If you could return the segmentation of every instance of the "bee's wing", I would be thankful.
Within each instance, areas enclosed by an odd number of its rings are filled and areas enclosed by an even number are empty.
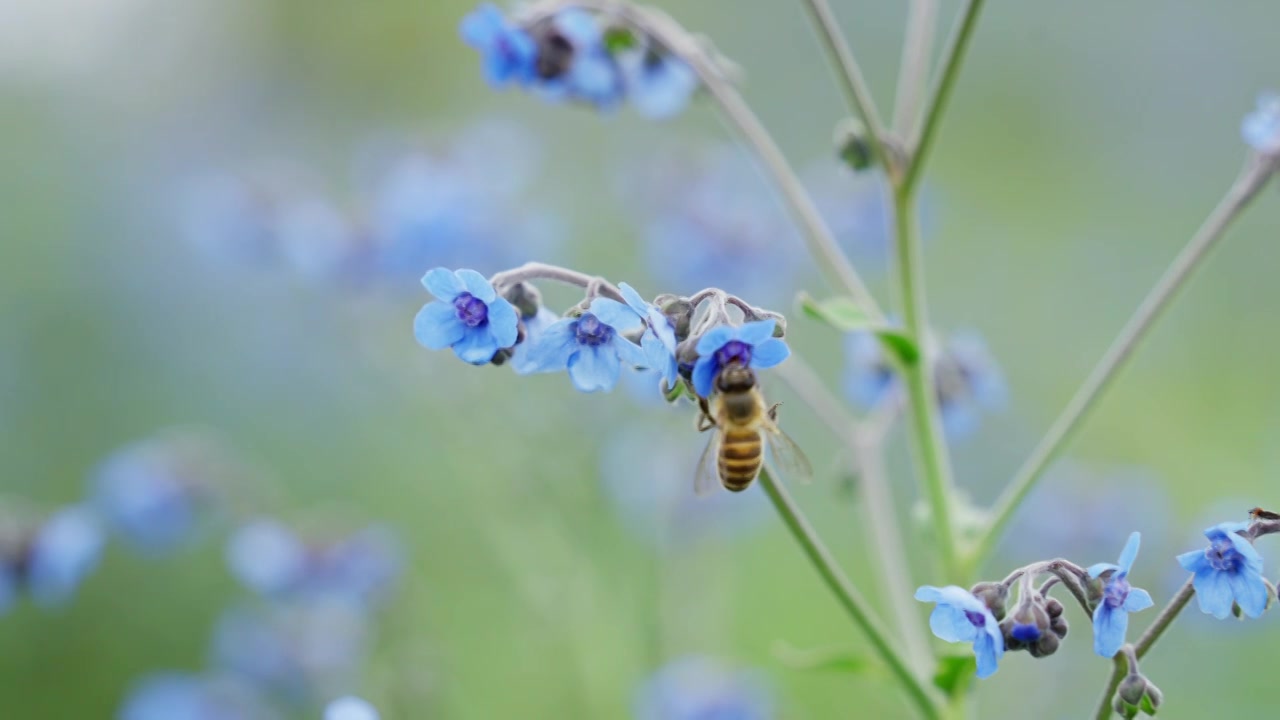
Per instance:
[[[719,473],[719,452],[722,441],[722,431],[717,427],[713,429],[712,434],[698,462],[695,474],[694,490],[696,495],[701,496],[709,495],[720,484]]]
[[[805,454],[792,439],[772,422],[767,422],[763,428],[763,433],[765,437],[773,465],[788,479],[806,483],[813,478],[813,467]]]

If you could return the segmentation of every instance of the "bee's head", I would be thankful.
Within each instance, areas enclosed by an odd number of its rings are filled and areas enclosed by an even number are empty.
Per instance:
[[[735,360],[723,367],[717,376],[715,384],[716,390],[722,393],[738,393],[748,391],[755,387],[757,382],[754,372],[748,367]]]

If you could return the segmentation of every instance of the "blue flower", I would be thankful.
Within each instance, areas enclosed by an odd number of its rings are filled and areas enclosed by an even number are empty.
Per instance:
[[[790,356],[790,350],[782,340],[772,337],[776,323],[772,318],[738,326],[722,325],[712,328],[699,338],[696,347],[699,357],[693,369],[692,379],[695,390],[701,397],[708,398],[714,390],[714,382],[723,367],[735,362],[753,369],[764,369],[776,366]]]
[[[623,98],[625,89],[618,64],[607,50],[599,23],[594,15],[581,9],[570,8],[556,14],[543,36],[539,37],[539,55],[536,65],[538,80],[534,87],[537,94],[550,101],[571,100],[583,101],[605,110],[614,108]]]
[[[1154,604],[1150,594],[1143,589],[1131,587],[1127,577],[1139,550],[1140,533],[1132,532],[1116,564],[1100,563],[1087,568],[1090,578],[1097,578],[1105,573],[1110,573],[1103,583],[1103,596],[1093,614],[1095,652],[1102,657],[1112,658],[1124,643],[1128,624],[1128,614],[1149,608]]]
[[[691,97],[701,84],[695,71],[684,61],[669,55],[662,55],[645,48],[623,54],[619,59],[625,82],[628,99],[640,114],[653,119],[667,119],[680,113],[688,104]]]
[[[1210,543],[1206,550],[1183,553],[1177,557],[1179,563],[1185,570],[1194,573],[1194,587],[1201,611],[1223,620],[1231,614],[1233,602],[1250,618],[1258,618],[1266,609],[1269,595],[1267,583],[1262,577],[1262,559],[1249,541],[1238,533],[1248,527],[1249,522],[1225,522],[1203,531]]]
[[[500,10],[492,3],[484,3],[464,18],[459,29],[463,39],[482,54],[485,77],[492,86],[499,87],[509,82],[527,86],[533,79],[538,52],[534,41],[524,30],[510,23]]]
[[[1264,93],[1257,98],[1257,109],[1243,119],[1241,131],[1245,142],[1259,152],[1266,154],[1280,154],[1280,95],[1272,93]]]
[[[646,329],[641,338],[641,346],[647,358],[647,367],[660,372],[669,389],[674,388],[678,378],[678,363],[676,357],[677,342],[674,328],[670,320],[659,308],[644,301],[640,295],[629,284],[621,283],[619,288],[628,306],[644,321]]]
[[[121,720],[274,720],[281,717],[248,687],[229,678],[171,673],[149,675],[134,685],[117,716]]]
[[[937,604],[930,618],[930,625],[934,635],[947,642],[972,642],[977,662],[977,677],[986,678],[995,673],[1004,651],[1004,640],[996,619],[985,604],[965,589],[955,586],[942,587],[923,586],[915,592],[915,599],[924,602],[933,602]]]
[[[525,335],[523,340],[515,346],[510,363],[516,373],[522,375],[529,374],[537,371],[537,367],[530,358],[530,350],[542,336],[545,331],[562,318],[542,305],[534,316],[521,318],[525,329]]]
[[[845,337],[845,371],[842,377],[846,395],[858,406],[869,410],[879,407],[896,387],[896,376],[885,355],[879,339],[870,331],[849,332]]]
[[[509,302],[499,297],[490,283],[476,271],[467,269],[452,272],[445,268],[434,268],[424,275],[422,283],[438,300],[424,305],[415,319],[415,336],[420,344],[434,350],[452,347],[456,355],[464,361],[476,365],[487,364],[498,350],[513,347],[518,337],[518,314]]]
[[[306,569],[308,550],[302,541],[289,529],[279,522],[265,518],[252,521],[233,532],[228,541],[225,557],[233,575],[245,586],[253,592],[266,596],[273,596],[285,592],[296,585]]]
[[[666,664],[641,686],[635,698],[633,713],[636,720],[766,720],[774,716],[772,695],[763,677],[751,671],[734,671],[708,658],[692,656],[678,659]]]
[[[86,506],[72,506],[58,511],[46,519],[32,540],[28,558],[28,584],[32,598],[38,605],[55,606],[63,604],[70,599],[86,576],[97,567],[105,541],[105,532],[97,515]]]
[[[325,708],[324,720],[379,720],[379,714],[373,705],[360,698],[352,696],[347,696],[329,703]]]
[[[617,384],[623,362],[633,366],[645,366],[648,359],[641,348],[621,335],[641,325],[640,315],[625,304],[606,298],[595,298],[587,311],[577,318],[562,318],[545,329],[528,350],[527,367],[530,372],[555,372],[566,368],[574,385],[581,392],[609,391]]]

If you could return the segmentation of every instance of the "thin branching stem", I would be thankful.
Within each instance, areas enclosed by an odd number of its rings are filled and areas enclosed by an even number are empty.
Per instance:
[[[1124,652],[1118,653],[1114,659],[1113,671],[1104,690],[1095,715],[1096,720],[1106,720],[1113,715],[1112,702],[1119,686],[1129,671],[1130,664],[1127,656],[1132,654],[1135,670],[1137,660],[1145,656],[1186,606],[1195,593],[1193,577],[1188,579],[1135,644],[1126,647]]]
[[[910,0],[900,68],[898,78],[892,126],[895,133],[901,137],[909,136],[916,121],[926,85],[936,29],[938,12],[938,0]]]
[[[490,278],[490,283],[500,292],[506,287],[519,283],[540,280],[546,280],[583,288],[591,298],[600,294],[623,303],[624,299],[616,286],[601,277],[579,272],[568,268],[540,262],[530,262],[518,267],[497,273]]]
[[[932,719],[940,718],[938,704],[933,694],[900,653],[896,644],[875,616],[866,600],[843,572],[827,548],[782,484],[778,482],[768,467],[761,471],[759,479],[782,519],[814,567],[850,617],[866,636],[878,655],[897,679],[922,717]]]
[[[996,503],[991,523],[974,549],[968,568],[975,570],[993,549],[1015,512],[1051,463],[1071,438],[1081,423],[1154,324],[1230,226],[1267,182],[1276,169],[1277,159],[1253,156],[1214,210],[1146,296],[1114,341],[1022,466]]]

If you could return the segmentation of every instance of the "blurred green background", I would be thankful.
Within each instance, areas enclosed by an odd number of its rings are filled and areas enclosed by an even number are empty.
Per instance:
[[[698,653],[768,673],[781,718],[895,717],[907,709],[881,673],[800,672],[780,660],[777,647],[858,649],[860,639],[767,507],[750,530],[680,534],[663,546],[633,531],[601,481],[603,447],[659,441],[692,458],[705,439],[692,431],[692,414],[636,403],[626,392],[582,396],[560,375],[521,378],[419,348],[409,327],[426,294],[411,287],[371,290],[307,281],[285,270],[214,262],[177,238],[169,189],[183,174],[277,160],[305,168],[333,198],[351,195],[351,160],[368,137],[390,130],[446,137],[485,116],[517,119],[545,145],[536,199],[562,219],[563,260],[658,293],[641,268],[637,227],[613,188],[622,165],[643,162],[648,147],[721,141],[726,133],[705,101],[669,124],[548,105],[518,92],[494,93],[483,84],[475,55],[456,38],[468,2],[16,0],[0,18],[0,429],[0,491],[52,505],[77,499],[94,464],[116,447],[177,423],[212,427],[272,480],[269,508],[328,506],[397,527],[410,550],[410,572],[382,627],[364,691],[391,718],[626,717],[638,685],[667,659]],[[1259,90],[1280,85],[1279,6],[1262,0],[1230,3],[992,1],[978,32],[931,165],[928,270],[935,325],[980,329],[1007,375],[1011,403],[954,451],[960,480],[980,503],[994,497],[1145,292],[1231,182],[1244,154],[1237,126]],[[1005,542],[989,576],[1051,553],[1087,563],[1112,560],[1133,528],[1147,539],[1133,577],[1163,604],[1180,578],[1172,554],[1201,545],[1200,528],[1279,501],[1280,384],[1276,380],[1280,196],[1270,187],[1163,320],[1044,487],[1057,495]],[[71,607],[51,614],[22,605],[0,620],[0,706],[13,718],[110,718],[132,680],[156,668],[200,669],[216,613],[239,594],[212,542],[170,560],[141,559],[114,547]],[[745,68],[745,93],[799,167],[826,157],[843,105],[798,4],[706,0],[663,5]],[[1192,610],[1142,668],[1166,693],[1165,718],[1267,709],[1277,620],[1211,624]],[[1074,631],[1058,654],[1041,662],[1017,653],[976,690],[978,717],[1081,717],[1090,712],[1111,665],[1091,654],[1086,619],[1067,610]],[[875,571],[857,496],[841,492],[833,472],[840,449],[800,402],[788,402],[785,423],[823,473],[795,493],[855,580],[869,582]],[[872,0],[834,3],[884,108],[890,108],[905,3]],[[837,386],[840,341],[813,323],[792,319],[791,342]],[[900,436],[891,447],[895,491],[905,523],[916,491]],[[1140,467],[1147,491],[1110,508],[1112,489]],[[1089,519],[1052,511],[1054,499],[1116,518],[1080,536]],[[928,582],[928,547],[917,529],[908,545],[919,582]],[[887,303],[892,289],[880,268],[865,269]]]

